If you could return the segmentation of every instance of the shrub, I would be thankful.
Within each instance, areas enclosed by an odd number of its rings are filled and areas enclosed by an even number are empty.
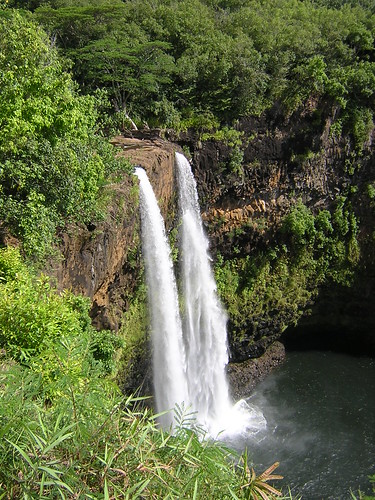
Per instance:
[[[299,202],[283,220],[282,228],[282,232],[287,233],[295,245],[302,246],[309,244],[313,241],[315,234],[314,217],[308,208],[300,202]]]
[[[34,357],[50,351],[51,345],[70,342],[78,338],[87,342],[93,364],[99,364],[103,373],[111,373],[114,368],[114,357],[116,349],[121,345],[118,339],[112,332],[105,331],[97,332],[93,329],[89,315],[90,301],[86,298],[74,295],[70,292],[66,291],[60,294],[50,285],[47,277],[43,276],[37,277],[32,274],[22,261],[19,250],[10,248],[0,249],[0,346],[7,351],[7,355],[29,364]],[[52,366],[51,371],[56,371],[56,367]]]

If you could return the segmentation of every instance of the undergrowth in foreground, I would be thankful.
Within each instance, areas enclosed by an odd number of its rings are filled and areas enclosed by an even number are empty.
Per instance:
[[[244,464],[235,465],[230,451],[218,443],[203,441],[191,430],[180,428],[174,436],[157,428],[155,417],[148,409],[141,409],[138,399],[121,397],[116,388],[92,374],[90,378],[82,378],[79,387],[72,388],[68,379],[60,383],[60,395],[47,405],[41,394],[41,377],[36,373],[20,366],[14,366],[1,375],[0,415],[2,423],[0,446],[0,487],[3,498],[230,498],[274,498],[268,493],[267,497],[254,496],[251,487],[254,480],[244,472]],[[265,478],[257,478],[258,492],[267,483]]]
[[[95,332],[89,322],[88,305],[84,300],[66,293],[59,295],[45,278],[36,278],[24,264],[17,249],[6,248],[0,250],[0,499],[64,498],[102,499],[168,498],[206,498],[263,499],[281,495],[268,484],[271,469],[259,476],[249,471],[246,456],[240,458],[220,443],[203,439],[200,431],[187,428],[184,412],[176,412],[176,431],[173,435],[160,429],[155,415],[147,408],[142,399],[122,395],[113,379],[111,361],[118,346],[110,332]]]

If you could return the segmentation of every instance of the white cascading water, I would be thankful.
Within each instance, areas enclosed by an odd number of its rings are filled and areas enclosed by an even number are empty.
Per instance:
[[[196,184],[189,162],[182,154],[176,152],[177,173],[179,192],[179,205],[181,216],[181,234],[180,239],[182,283],[183,291],[183,326],[186,355],[186,375],[189,394],[189,401],[192,407],[197,413],[198,422],[212,434],[222,430],[221,426],[225,417],[230,411],[231,405],[225,371],[228,362],[226,325],[227,317],[219,301],[216,290],[216,284],[212,270],[208,250],[208,240],[204,232],[201,219]]]
[[[181,235],[180,240],[183,302],[183,317],[182,326],[179,311],[177,287],[174,275],[170,249],[165,232],[164,223],[151,185],[144,170],[138,167],[135,172],[140,182],[140,200],[142,231],[142,243],[147,279],[153,346],[153,365],[156,408],[159,413],[164,412],[159,418],[160,423],[165,429],[174,428],[173,408],[176,404],[194,414],[198,425],[213,437],[249,432],[256,432],[267,425],[262,413],[241,400],[233,406],[230,400],[225,371],[228,360],[226,323],[227,318],[216,293],[216,286],[208,252],[208,240],[204,233],[200,212],[196,184],[188,161],[183,155],[176,153],[177,172],[181,218]]]
[[[142,241],[148,290],[152,340],[153,346],[153,367],[156,408],[158,412],[166,412],[159,417],[159,421],[163,428],[173,428],[174,420],[173,410],[176,404],[181,405],[188,400],[188,395],[186,379],[186,368],[181,323],[179,312],[178,297],[169,244],[165,232],[164,223],[152,187],[144,170],[137,167],[135,172],[139,179],[140,187],[140,200],[142,232]]]
[[[229,438],[230,436],[242,434],[256,434],[266,427],[266,421],[261,410],[242,400],[233,405],[230,399],[226,373],[228,358],[226,322],[227,317],[218,298],[216,284],[211,266],[211,260],[209,254],[209,243],[204,231],[201,218],[196,183],[189,162],[182,154],[176,153],[177,172],[179,192],[179,203],[181,215],[181,243],[180,241],[184,313],[183,320],[184,342],[186,353],[186,377],[190,404],[197,413],[197,422],[213,437]]]

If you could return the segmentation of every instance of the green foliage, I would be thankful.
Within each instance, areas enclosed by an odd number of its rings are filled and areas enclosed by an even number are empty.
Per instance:
[[[292,112],[311,98],[329,101],[339,106],[336,117],[353,137],[358,151],[362,148],[372,120],[374,100],[374,49],[375,23],[370,2],[340,1],[328,4],[323,0],[313,2],[290,0],[264,2],[260,0],[230,1],[131,1],[124,2],[99,0],[95,3],[86,1],[55,0],[51,3],[41,2],[34,16],[58,42],[64,53],[72,59],[75,77],[86,91],[99,87],[107,89],[116,111],[124,109],[140,122],[182,129],[192,126],[211,132],[213,128],[201,123],[197,117],[211,114],[221,126],[226,126],[241,116],[260,113],[280,101],[287,112]]]
[[[374,500],[375,498],[375,496],[373,495],[366,495],[359,491],[359,493],[358,497],[353,494],[353,492],[351,492],[351,496],[353,500]],[[371,475],[370,477],[369,475],[369,479],[372,484],[373,493],[375,494],[375,475]]]
[[[225,498],[229,487],[235,491],[240,489],[241,478],[227,460],[229,453],[221,445],[208,442],[200,442],[192,432],[182,431],[175,437],[157,430],[154,418],[147,410],[140,411],[133,407],[138,402],[131,398],[121,399],[116,390],[108,388],[104,391],[97,378],[91,381],[87,379],[83,388],[76,387],[71,391],[63,384],[68,401],[62,395],[52,408],[44,408],[34,397],[38,387],[38,380],[25,370],[18,368],[2,375],[2,397],[0,401],[0,409],[5,436],[1,440],[1,485],[6,498],[26,497],[39,498],[69,497],[108,498],[113,497],[132,498],[168,498],[194,498],[215,494],[215,498]]]
[[[55,241],[55,233],[57,224],[59,220],[57,213],[53,209],[49,210],[44,204],[45,200],[44,195],[31,190],[24,202],[20,203],[10,195],[0,199],[0,211],[1,217],[13,230],[17,235],[22,237],[22,244],[25,254],[31,256],[37,260],[41,260],[48,254],[52,253],[53,245]]]
[[[232,149],[229,156],[229,163],[228,161],[230,171],[235,173],[239,175],[242,174],[243,170],[242,164],[244,156],[244,152],[238,145],[233,148]]]
[[[289,234],[292,240],[295,245],[304,246],[312,242],[315,236],[314,217],[309,209],[301,203],[298,203],[283,220],[282,231]]]
[[[19,276],[21,276],[27,273],[27,269],[20,256],[19,251],[15,248],[11,247],[7,247],[0,250],[0,283],[2,284],[6,283],[10,281],[14,281]]]
[[[372,131],[374,126],[373,119],[373,114],[371,110],[367,108],[358,108],[353,111],[351,119],[354,121],[352,126],[353,132],[356,147],[360,152],[363,148],[365,143],[369,141],[371,131]]]
[[[22,272],[15,273],[13,279],[9,280],[10,273],[8,279],[0,285],[0,301],[1,305],[0,320],[0,345],[16,359],[26,359],[46,348],[49,341],[68,334],[77,334],[79,330],[79,324],[74,314],[67,305],[63,298],[53,293],[48,282],[47,278],[33,279],[26,267],[21,264],[19,255],[9,250],[2,250],[2,260],[6,261],[9,254],[10,262],[8,266],[19,265]]]
[[[367,193],[370,200],[374,200],[375,198],[375,183],[369,183],[367,186]]]
[[[158,95],[160,87],[170,82],[169,75],[173,68],[173,60],[166,52],[169,46],[166,42],[150,41],[139,43],[135,46],[127,40],[125,35],[117,34],[121,41],[111,38],[106,38],[90,43],[82,49],[75,49],[83,70],[85,79],[89,80],[92,89],[98,87],[107,88],[117,111],[129,109],[129,101],[135,112],[149,101],[154,95]]]
[[[169,231],[168,237],[171,254],[171,256],[173,263],[177,263],[178,262],[179,250],[178,244],[179,230],[180,229],[178,226],[173,228]]]
[[[369,475],[369,479],[372,484],[374,492],[375,494],[375,474],[370,476]]]
[[[2,34],[0,45],[1,49],[0,65],[1,69],[1,95],[0,118],[1,129],[0,150],[2,154],[18,153],[20,149],[25,147],[30,139],[48,139],[51,143],[64,136],[74,136],[85,139],[95,122],[94,101],[92,97],[80,97],[75,92],[75,86],[69,75],[64,71],[64,67],[55,50],[52,50],[48,39],[42,30],[16,13],[12,13],[0,19],[0,27]]]
[[[189,113],[189,116],[181,120],[180,128],[183,130],[193,129],[196,130],[202,134],[202,138],[204,137],[208,137],[208,133],[211,132],[219,127],[219,123],[211,111],[205,111],[204,112],[194,113]]]
[[[80,97],[70,76],[64,70],[63,63],[45,35],[40,29],[17,13],[11,13],[0,19],[2,37],[0,43],[0,129],[0,218],[8,224],[16,235],[22,238],[24,252],[39,261],[52,250],[56,229],[66,217],[86,221],[95,215],[99,190],[109,175],[120,170],[129,171],[129,165],[114,159],[110,147],[103,138],[95,135],[96,121],[95,99],[90,96]]]
[[[324,5],[336,9],[340,9],[346,5],[350,5],[354,7],[360,7],[369,11],[370,12],[375,13],[375,8],[371,0],[312,0],[318,5]]]
[[[120,330],[119,335],[123,340],[123,348],[119,356],[118,377],[124,384],[137,370],[137,365],[141,362],[148,358],[149,344],[149,333],[148,329],[149,323],[149,319],[147,305],[147,297],[145,285],[140,285],[136,293],[132,299],[127,311],[124,315],[123,322]]]
[[[350,278],[350,268],[358,263],[359,257],[359,245],[357,239],[357,221],[352,209],[351,204],[347,197],[341,196],[336,199],[336,206],[332,214],[324,209],[315,216],[303,204],[298,203],[284,219],[281,231],[287,234],[296,250],[305,252],[309,247],[313,252],[313,258],[320,259],[324,272],[338,282],[346,283]],[[329,263],[331,269],[326,269]]]
[[[53,245],[57,226],[63,224],[63,218],[79,219],[85,222],[96,215],[99,190],[110,174],[120,170],[129,171],[129,165],[114,159],[110,147],[104,139],[95,134],[97,115],[94,96],[80,96],[76,87],[46,35],[41,29],[17,13],[12,12],[0,19],[0,29],[2,33],[0,45],[0,218],[22,239],[24,252],[35,259],[41,259],[50,252]]]
[[[277,247],[266,253],[261,253],[254,257],[235,257],[225,262],[221,269],[216,268],[216,274],[219,293],[227,308],[230,320],[232,339],[242,339],[250,335],[258,339],[261,334],[260,320],[265,325],[269,320],[273,325],[278,324],[282,332],[287,326],[296,323],[316,293],[316,288],[323,278],[318,274],[316,264],[310,261],[308,256],[300,256],[298,262],[291,261],[285,247]]]
[[[224,126],[218,130],[213,133],[206,133],[202,135],[202,140],[214,140],[222,142],[227,145],[231,147],[240,146],[242,145],[242,141],[243,133],[235,129]]]
[[[88,345],[92,358],[92,363],[100,365],[102,372],[111,373],[114,368],[115,353],[120,344],[119,340],[113,333],[105,331],[97,332],[93,329],[89,315],[90,302],[87,298],[76,296],[69,292],[58,294],[45,276],[35,277],[23,262],[17,249],[9,248],[0,249],[0,347],[6,350],[7,355],[24,362],[31,363],[36,356],[43,355],[42,371],[46,374],[49,370],[56,379],[56,367],[55,362],[47,363],[52,344],[67,345],[75,339],[80,339]],[[56,354],[53,347],[51,357]]]
[[[231,325],[231,333],[234,339],[241,339],[250,335],[257,338],[261,335],[261,329],[269,320],[274,326],[277,322],[281,331],[298,321],[318,292],[320,285],[332,281],[344,286],[351,285],[360,255],[360,250],[357,238],[358,225],[349,200],[345,197],[339,197],[332,213],[326,210],[320,211],[314,215],[304,204],[298,202],[284,218],[277,237],[278,243],[256,254],[244,256],[238,256],[233,248],[233,257],[225,261],[219,255],[215,270],[219,293],[227,308]]]
[[[92,353],[94,360],[101,364],[104,373],[110,374],[114,372],[117,366],[115,360],[118,349],[122,347],[123,343],[115,333],[109,330],[102,330],[100,331],[93,331],[91,337],[92,345]]]

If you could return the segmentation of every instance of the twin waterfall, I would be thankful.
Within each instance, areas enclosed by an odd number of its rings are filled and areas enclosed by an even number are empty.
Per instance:
[[[214,437],[229,425],[233,425],[233,407],[230,401],[225,369],[228,360],[226,323],[227,319],[216,294],[216,285],[211,267],[208,251],[208,241],[204,233],[200,213],[196,185],[189,163],[182,154],[176,153],[177,174],[179,194],[180,227],[181,303],[180,307],[170,250],[163,221],[154,193],[144,170],[137,167],[136,172],[140,182],[140,202],[142,233],[142,244],[147,280],[153,348],[153,365],[155,398],[160,424],[167,429],[174,427],[174,407],[178,405],[189,413],[194,413],[197,423]]]

